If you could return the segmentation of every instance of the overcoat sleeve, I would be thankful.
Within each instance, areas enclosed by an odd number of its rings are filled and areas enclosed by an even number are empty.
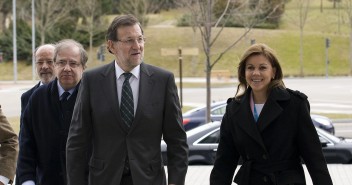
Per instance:
[[[178,96],[177,89],[174,78],[172,74],[170,74],[166,86],[165,107],[164,111],[163,128],[163,138],[167,145],[167,151],[168,165],[167,163],[168,171],[168,180],[169,184],[176,184],[180,185],[184,184],[187,170],[188,166],[188,152],[187,137],[182,124],[182,115]]]
[[[91,119],[90,108],[89,93],[88,76],[84,72],[81,82],[77,97],[69,131],[68,138],[66,145],[66,157],[67,179],[67,185],[83,185],[88,184],[87,179],[87,174],[86,172],[88,164],[87,163],[87,158],[85,157],[89,151],[89,142],[91,135]]]
[[[220,131],[220,140],[217,152],[214,166],[211,172],[210,179],[210,185],[231,185],[233,178],[240,156],[235,146],[233,141],[233,137],[230,130],[231,130],[230,123],[231,125],[230,113],[230,109],[231,105],[227,105],[226,111],[224,116],[222,120]]]
[[[321,145],[318,136],[311,119],[310,114],[309,107],[309,103],[307,99],[301,102],[299,115],[297,115],[299,118],[299,129],[297,139],[298,137],[298,144],[300,153],[305,163],[310,175],[314,185],[333,185],[332,180],[329,174],[325,159],[323,155]]]
[[[15,174],[17,158],[18,154],[18,138],[7,119],[3,113],[0,104],[0,158],[0,175],[10,179],[10,183],[12,183]]]
[[[21,119],[22,125],[21,123],[20,134],[20,139],[21,137],[19,144],[20,149],[18,158],[16,178],[18,179],[18,183],[21,184],[26,181],[31,180],[35,182],[36,182],[36,168],[38,163],[37,156],[37,152],[36,148],[37,148],[34,136],[33,130],[32,115],[33,115],[32,110],[32,106],[34,106],[31,99],[30,99]]]

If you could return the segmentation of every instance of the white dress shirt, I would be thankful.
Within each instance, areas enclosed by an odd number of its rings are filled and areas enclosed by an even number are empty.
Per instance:
[[[137,106],[138,104],[139,86],[140,76],[140,65],[139,65],[129,72],[133,74],[129,80],[130,85],[133,93],[134,109],[134,114],[135,116]],[[117,88],[118,98],[119,104],[120,106],[121,100],[121,94],[123,83],[125,79],[123,73],[125,73],[117,64],[115,60],[115,68]]]

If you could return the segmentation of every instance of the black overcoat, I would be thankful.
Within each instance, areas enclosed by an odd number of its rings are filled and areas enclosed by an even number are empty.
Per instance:
[[[66,184],[66,172],[65,167],[66,159],[65,155],[67,136],[79,85],[77,85],[75,90],[69,98],[66,105],[65,111],[62,110],[59,98],[57,83],[57,79],[48,84],[41,86],[34,91],[23,114],[22,121],[23,123],[20,130],[20,149],[17,167],[18,180],[20,184],[28,180],[33,180],[38,185],[62,185]]]
[[[306,96],[302,93],[288,89],[273,88],[261,112],[257,122],[255,122],[250,106],[250,96],[251,90],[250,88],[240,100],[229,99],[225,114],[222,121],[220,141],[215,162],[214,167],[211,173],[210,182],[211,185],[230,185],[240,157],[244,160],[243,164],[235,177],[234,182],[240,185],[254,185],[271,184],[269,185],[305,184],[304,170],[301,164],[302,158],[305,163],[314,184],[317,185],[332,185],[332,183],[322,151],[320,142],[310,116],[309,103]]]

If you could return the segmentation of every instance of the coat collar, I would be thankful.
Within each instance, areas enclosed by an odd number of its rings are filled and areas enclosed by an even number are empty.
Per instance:
[[[235,100],[235,104],[240,104],[233,109],[233,110],[238,121],[238,125],[251,137],[262,146],[263,149],[266,150],[265,146],[260,133],[266,128],[280,115],[283,110],[280,104],[280,101],[286,101],[290,99],[289,93],[285,90],[277,88],[274,88],[270,94],[267,100],[259,117],[258,122],[255,122],[252,111],[250,107],[250,100],[251,88],[248,88],[246,92],[243,97],[239,100]]]
[[[278,88],[274,88],[269,95],[269,96],[264,106],[260,116],[259,117],[257,124],[259,127],[260,132],[261,132],[266,128],[282,113],[283,109],[280,103],[282,101],[286,101],[290,99],[290,95],[289,94],[286,90]]]

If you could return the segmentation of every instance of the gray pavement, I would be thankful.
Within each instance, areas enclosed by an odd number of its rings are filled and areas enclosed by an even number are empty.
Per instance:
[[[337,164],[329,164],[328,167],[331,176],[334,184],[337,185],[352,185],[352,164],[347,165]],[[186,177],[186,185],[209,185],[209,176],[212,169],[212,166],[189,166],[188,171]],[[313,184],[310,177],[308,172],[305,166],[304,167],[306,177],[306,181],[307,185],[313,185]],[[239,166],[236,171],[237,172]],[[235,185],[235,183],[232,184]]]

